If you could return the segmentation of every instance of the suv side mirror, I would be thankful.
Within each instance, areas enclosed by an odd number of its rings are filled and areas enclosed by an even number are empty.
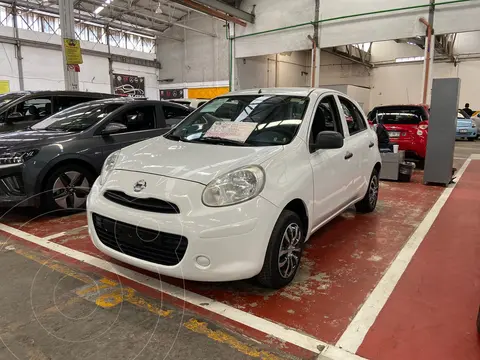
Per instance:
[[[123,132],[125,132],[128,128],[124,124],[113,122],[111,122],[102,130],[101,135],[103,136],[107,136],[118,133]]]
[[[317,136],[315,140],[314,149],[315,151],[321,149],[337,149],[342,148],[344,144],[344,140],[343,135],[335,131],[321,131]]]

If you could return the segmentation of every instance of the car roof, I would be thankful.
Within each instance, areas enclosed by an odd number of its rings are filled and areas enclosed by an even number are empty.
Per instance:
[[[393,107],[419,107],[426,108],[430,107],[426,104],[389,104],[387,105],[383,105],[375,106],[375,108]]]
[[[53,90],[34,90],[30,91],[23,91],[11,92],[1,95],[18,95],[22,96],[29,95],[80,95],[85,96],[83,95],[88,95],[97,96],[95,95],[108,96],[117,97],[120,95],[113,94],[96,92],[80,91]]]
[[[346,95],[342,93],[331,89],[323,88],[296,87],[295,87],[290,88],[260,88],[254,89],[242,90],[231,92],[224,95],[256,95],[260,94],[271,95],[285,95],[300,96],[304,97],[309,96],[312,92],[320,95],[326,92],[331,92]]]

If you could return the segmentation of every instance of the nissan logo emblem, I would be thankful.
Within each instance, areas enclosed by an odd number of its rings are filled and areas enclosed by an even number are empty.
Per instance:
[[[139,192],[145,189],[147,185],[146,181],[144,180],[138,180],[134,185],[134,190],[135,192]]]

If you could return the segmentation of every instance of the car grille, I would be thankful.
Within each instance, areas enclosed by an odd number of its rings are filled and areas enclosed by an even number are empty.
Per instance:
[[[171,266],[178,264],[184,257],[188,244],[188,239],[182,236],[158,231],[135,226],[114,220],[97,214],[93,214],[93,222],[96,233],[101,242],[106,246],[112,249],[133,257],[150,262],[162,265]]]
[[[102,195],[107,199],[113,202],[123,206],[139,210],[161,213],[174,214],[178,214],[179,210],[178,206],[172,203],[163,200],[152,198],[138,198],[130,196],[120,191],[108,190]]]
[[[9,196],[7,195],[14,196],[21,196],[25,194],[24,185],[21,176],[16,175],[0,178],[0,195]]]

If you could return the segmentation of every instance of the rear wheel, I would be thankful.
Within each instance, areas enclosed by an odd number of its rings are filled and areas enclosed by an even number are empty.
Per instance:
[[[288,210],[284,210],[279,217],[272,232],[264,261],[263,267],[257,278],[258,282],[262,285],[269,288],[278,289],[288,285],[294,278],[299,267],[304,245],[305,239],[304,227],[300,218],[296,213]]]
[[[85,209],[87,197],[94,182],[96,177],[87,169],[81,166],[75,165],[70,165],[62,166],[54,170],[48,177],[45,183],[43,195],[43,205],[45,209],[49,211],[60,210],[70,210]]]
[[[374,169],[371,176],[367,191],[363,199],[355,205],[358,212],[367,213],[372,212],[375,210],[378,199],[379,187],[379,175],[378,170]]]

